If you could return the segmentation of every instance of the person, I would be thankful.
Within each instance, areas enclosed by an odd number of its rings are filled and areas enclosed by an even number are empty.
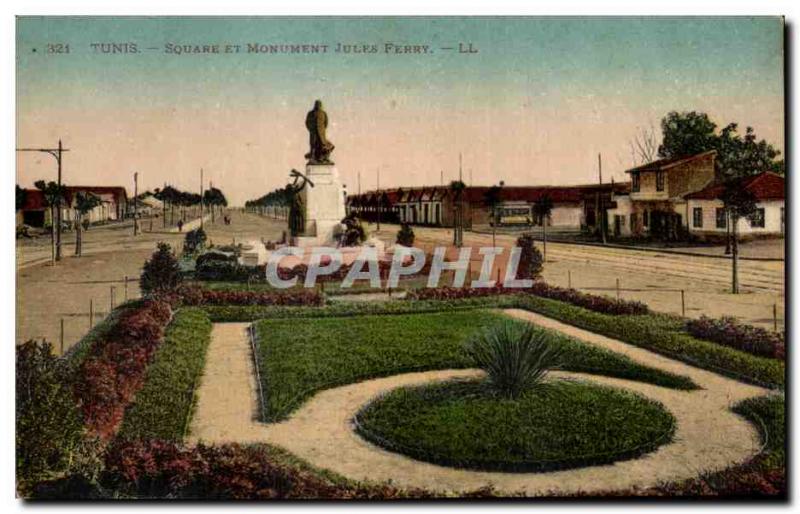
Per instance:
[[[182,233],[183,222],[182,220],[179,220],[177,224],[180,233],[181,231]]]

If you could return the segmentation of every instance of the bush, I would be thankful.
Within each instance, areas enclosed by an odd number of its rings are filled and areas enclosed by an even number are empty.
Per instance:
[[[608,297],[588,294],[572,289],[567,289],[549,285],[543,282],[536,282],[529,288],[506,288],[500,285],[487,288],[459,288],[447,287],[418,289],[409,292],[409,297],[416,300],[455,300],[465,298],[494,296],[501,295],[523,295],[530,294],[573,304],[587,309],[606,314],[619,315],[634,315],[647,314],[649,310],[646,304],[639,302],[613,299]]]
[[[537,279],[541,274],[543,267],[543,259],[541,254],[534,244],[534,238],[530,235],[523,235],[517,239],[516,246],[520,247],[521,251],[519,264],[517,270],[517,279]]]
[[[485,370],[490,387],[502,396],[511,399],[519,398],[522,393],[535,387],[540,384],[549,370],[560,366],[562,359],[561,351],[551,344],[546,333],[534,330],[533,325],[507,321],[484,329],[465,345],[465,351],[476,367]]]
[[[734,317],[723,317],[718,319],[703,316],[696,320],[689,320],[686,324],[688,332],[696,337],[741,350],[756,355],[785,360],[785,340],[782,334],[773,332],[757,327],[740,323]]]
[[[163,301],[148,300],[139,308],[124,313],[106,337],[95,342],[79,370],[75,385],[75,394],[82,412],[84,423],[90,433],[106,440],[115,433],[122,419],[126,408],[143,384],[145,372],[163,338],[163,329],[171,317],[171,307]]]
[[[201,228],[197,228],[186,233],[183,250],[183,254],[192,254],[198,251],[204,247],[207,240],[206,232]]]
[[[137,393],[134,402],[127,410],[118,437],[133,439],[155,438],[182,442],[191,417],[197,384],[204,368],[206,352],[210,339],[212,325],[205,313],[195,308],[187,308],[179,311],[165,333],[164,342],[157,350],[154,361],[147,369],[144,385]]]
[[[314,290],[303,290],[282,292],[230,290],[213,290],[197,287],[182,287],[179,294],[181,301],[184,305],[194,306],[211,305],[231,305],[242,306],[249,305],[272,306],[321,306],[324,302],[324,297]]]
[[[214,260],[207,260],[201,263],[198,260],[194,273],[195,279],[209,281],[232,281],[243,282],[255,276],[257,272],[255,268],[238,264],[236,261]]]
[[[565,302],[597,312],[614,315],[641,315],[649,313],[649,309],[647,305],[641,302],[617,299],[612,298],[605,296],[594,295],[578,291],[574,289],[568,289],[550,285],[544,282],[536,282],[531,288],[526,291],[534,295]]]
[[[68,363],[53,355],[51,344],[29,341],[16,347],[16,466],[18,481],[23,482],[34,480],[42,476],[67,469],[82,442],[83,428],[79,411],[73,398]]]
[[[180,284],[182,280],[178,263],[169,245],[165,243],[158,243],[158,247],[149,260],[145,262],[140,280],[140,288],[143,294],[148,296],[155,295],[169,294],[175,290]]]
[[[410,224],[406,222],[403,222],[400,229],[397,234],[396,240],[396,244],[408,247],[413,247],[415,239],[415,235],[412,228]]]
[[[402,491],[391,486],[365,486],[346,483],[335,483],[298,466],[290,466],[276,462],[276,451],[265,445],[244,446],[235,444],[187,447],[171,442],[151,440],[118,442],[109,452],[106,461],[108,482],[126,494],[147,498],[220,499],[252,500],[265,499],[385,499],[432,496],[433,494],[418,490]]]

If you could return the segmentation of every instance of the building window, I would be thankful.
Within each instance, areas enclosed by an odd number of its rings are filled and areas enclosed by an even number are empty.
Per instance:
[[[660,192],[664,191],[665,180],[665,176],[664,172],[659,170],[660,171],[656,171],[656,189],[659,193]]]
[[[643,213],[643,227],[648,228],[649,226],[649,211],[647,210],[646,209]]]
[[[631,177],[632,182],[631,187],[632,192],[639,192],[640,190],[640,173],[638,172],[632,172]]]
[[[753,216],[750,220],[751,227],[756,228],[765,228],[765,208],[757,208]]]
[[[716,208],[716,229],[727,229],[727,214],[725,208]]]
[[[703,217],[702,208],[696,206],[693,210],[693,227],[698,228],[702,228],[703,224]]]

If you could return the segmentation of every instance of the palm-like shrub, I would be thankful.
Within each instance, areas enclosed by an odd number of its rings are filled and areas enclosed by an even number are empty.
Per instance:
[[[466,344],[465,351],[476,367],[483,369],[487,373],[489,386],[503,397],[514,399],[526,391],[540,384],[550,369],[558,368],[562,360],[562,352],[550,342],[545,333],[538,331],[530,324],[525,325],[517,322],[508,321],[484,330]]]

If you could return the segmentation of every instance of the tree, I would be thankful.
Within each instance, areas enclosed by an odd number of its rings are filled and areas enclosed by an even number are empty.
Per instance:
[[[517,239],[516,246],[520,248],[520,258],[517,271],[517,279],[537,279],[541,274],[543,267],[543,261],[541,253],[535,248],[533,236],[529,235],[523,235]]]
[[[463,245],[463,204],[462,199],[463,193],[466,188],[466,184],[460,180],[455,180],[450,183],[450,190],[453,195],[454,223],[454,238],[453,245],[459,248]]]
[[[499,185],[492,185],[484,194],[484,205],[488,207],[490,211],[492,231],[492,235],[493,247],[496,246],[496,227],[498,223],[497,209],[500,202],[502,187],[505,184],[501,181]]]
[[[747,126],[743,137],[738,132],[738,125],[730,122],[719,134],[716,144],[717,155],[715,163],[718,179],[723,182],[739,179],[781,166],[782,161],[775,161],[780,152],[764,140],[757,141],[757,138],[752,127]]]
[[[654,128],[651,124],[649,128],[639,127],[633,139],[629,142],[633,167],[657,160],[658,152],[658,139]]]
[[[723,203],[727,212],[728,222],[731,229],[732,271],[732,294],[739,294],[738,265],[739,256],[738,245],[738,223],[740,219],[745,218],[752,220],[757,211],[757,203],[756,199],[752,193],[740,186],[739,181],[732,180],[725,184],[725,188],[722,197]]]
[[[770,170],[780,172],[784,171],[784,161],[776,159],[781,153],[764,140],[758,140],[752,127],[747,127],[744,137],[738,134],[738,123],[730,123],[717,133],[717,126],[705,113],[691,112],[686,113],[670,112],[661,121],[663,139],[658,151],[659,157],[666,158],[689,156],[711,150],[717,150],[716,167],[719,180],[723,181],[740,176],[743,169],[749,174]]]
[[[97,206],[101,204],[100,198],[88,192],[77,192],[74,206],[77,212],[76,229],[76,239],[75,256],[82,256],[82,226],[83,216],[89,212]]]
[[[168,244],[161,242],[157,245],[157,250],[152,254],[151,259],[145,262],[140,280],[140,289],[147,296],[156,296],[172,292],[179,286],[182,280],[177,260]]]
[[[34,183],[36,188],[43,192],[45,203],[50,207],[51,217],[51,260],[54,265],[56,261],[56,222],[59,218],[56,211],[59,205],[64,201],[66,194],[66,186],[60,185],[53,181],[47,182],[40,180]]]
[[[543,229],[543,251],[544,259],[546,260],[547,227],[553,208],[553,204],[552,200],[548,194],[546,194],[536,202],[533,207],[534,213],[541,221]]]
[[[693,111],[680,113],[673,110],[661,120],[662,142],[658,149],[658,156],[662,158],[672,158],[693,155],[716,148],[717,137],[715,132],[718,125],[711,121],[707,114]]]

